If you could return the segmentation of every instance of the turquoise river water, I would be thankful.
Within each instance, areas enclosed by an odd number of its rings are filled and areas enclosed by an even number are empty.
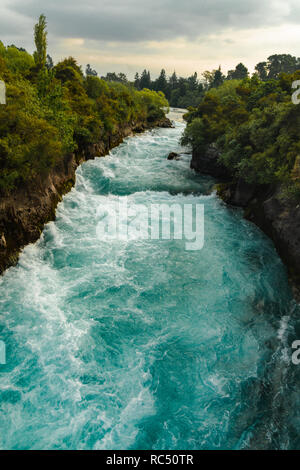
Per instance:
[[[39,241],[25,248],[16,267],[10,268],[0,279],[0,340],[6,344],[6,365],[0,365],[0,449],[241,449],[245,448],[274,449],[300,448],[299,377],[300,367],[291,363],[291,343],[300,336],[299,309],[293,300],[285,269],[270,240],[258,228],[243,219],[241,210],[225,207],[212,190],[214,181],[189,169],[190,154],[183,154],[180,161],[167,161],[167,154],[172,151],[186,152],[178,143],[185,125],[178,121],[175,129],[159,129],[129,138],[106,157],[84,163],[77,171],[77,183],[58,206],[56,221],[47,224]],[[96,234],[99,208],[109,211],[117,198],[127,198],[128,204],[203,204],[205,208],[205,242],[202,251],[186,251],[184,240],[105,239]]]

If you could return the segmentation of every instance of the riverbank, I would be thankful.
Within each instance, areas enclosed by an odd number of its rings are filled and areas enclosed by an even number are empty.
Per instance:
[[[241,179],[233,181],[228,169],[218,162],[219,152],[214,146],[210,146],[205,155],[198,153],[194,151],[192,157],[191,168],[198,172],[210,175],[218,179],[217,192],[224,202],[244,209],[244,217],[248,220],[256,224],[264,233],[272,239],[279,255],[287,267],[289,278],[295,298],[299,303],[300,299],[300,205],[295,206],[280,197],[280,185],[261,185],[249,184]]]
[[[77,167],[83,162],[98,157],[105,156],[110,150],[118,145],[127,137],[133,133],[140,133],[155,127],[172,127],[171,121],[166,117],[150,123],[146,121],[134,122],[119,128],[117,132],[106,140],[90,146],[80,153],[72,153],[65,156],[50,172],[45,178],[38,177],[28,185],[22,186],[6,197],[2,197],[0,201],[0,273],[1,275],[8,267],[17,264],[20,252],[25,246],[38,240],[45,224],[54,219],[57,205],[61,200],[63,195],[67,193],[75,185],[75,174]]]

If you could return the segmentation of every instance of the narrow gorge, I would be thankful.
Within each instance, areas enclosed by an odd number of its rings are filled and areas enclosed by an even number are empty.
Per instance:
[[[225,205],[213,189],[216,182],[212,177],[190,170],[191,153],[178,143],[186,125],[175,112],[175,127],[151,130],[127,138],[104,158],[97,157],[81,164],[76,171],[76,183],[58,205],[55,219],[47,224],[36,242],[29,245],[22,251],[17,265],[9,268],[0,279],[0,331],[7,348],[7,365],[1,366],[0,385],[1,408],[0,413],[0,447],[12,449],[258,449],[299,449],[299,370],[291,362],[290,345],[300,332],[299,309],[293,297],[286,269],[269,238],[252,223],[244,219],[242,210]],[[159,204],[202,204],[205,210],[205,242],[202,251],[186,251],[184,240],[114,240],[96,235],[100,208],[110,215],[115,201],[126,198],[129,206]],[[169,152],[177,152],[181,159],[168,161]]]

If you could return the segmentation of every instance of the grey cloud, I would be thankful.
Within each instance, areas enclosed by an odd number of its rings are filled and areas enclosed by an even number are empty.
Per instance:
[[[137,42],[153,40],[170,40],[181,36],[190,39],[204,36],[210,33],[216,34],[227,29],[234,29],[257,28],[262,26],[277,25],[286,22],[294,23],[300,20],[300,7],[297,0],[250,0],[246,1],[230,0],[155,0],[148,1],[136,0],[87,0],[83,2],[78,0],[47,0],[16,0],[9,3],[9,10],[34,20],[43,12],[47,16],[51,33],[61,37],[79,37],[92,40]],[[0,18],[0,30],[2,30],[2,22]]]

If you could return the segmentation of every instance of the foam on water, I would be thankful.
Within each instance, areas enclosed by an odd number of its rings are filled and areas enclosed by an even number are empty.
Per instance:
[[[270,241],[254,226],[243,219],[240,211],[227,208],[211,191],[213,181],[189,170],[190,155],[185,154],[180,161],[167,161],[169,151],[185,151],[178,144],[184,125],[178,122],[175,129],[157,130],[128,139],[107,157],[87,162],[78,169],[76,185],[57,208],[57,220],[48,224],[38,242],[25,248],[16,267],[9,269],[0,280],[0,337],[7,345],[7,364],[0,367],[0,448],[11,449],[202,449],[261,447],[298,447],[299,413],[290,411],[297,402],[297,371],[281,352],[289,343],[289,336],[297,335],[297,307],[293,304],[285,270]],[[205,205],[205,246],[201,252],[187,252],[184,240],[110,240],[97,238],[96,222],[99,206],[109,212],[118,196],[128,198],[128,204],[175,203],[182,204],[198,202]],[[279,393],[281,412],[274,412],[272,403]]]

